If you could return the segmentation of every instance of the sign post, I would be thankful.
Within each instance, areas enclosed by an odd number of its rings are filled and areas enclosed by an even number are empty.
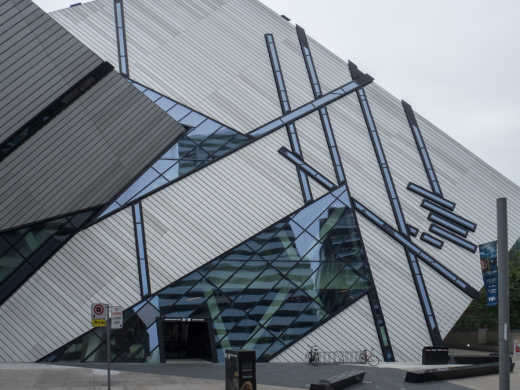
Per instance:
[[[110,367],[110,361],[111,353],[110,349],[111,345],[110,338],[110,315],[109,317],[110,308],[109,304],[101,303],[92,303],[91,306],[91,322],[93,327],[106,327],[106,336],[107,370],[107,384],[108,390],[112,389],[111,388]],[[121,318],[121,328],[122,326],[122,316]]]
[[[109,317],[106,326],[106,333],[107,343],[106,347],[107,355],[107,386],[108,390],[112,389],[111,388],[111,348],[110,331],[111,325],[110,327],[111,320]]]
[[[497,237],[498,287],[499,339],[499,390],[510,390],[510,347],[509,308],[509,285],[508,262],[508,242],[507,219],[507,198],[499,198],[497,201]]]

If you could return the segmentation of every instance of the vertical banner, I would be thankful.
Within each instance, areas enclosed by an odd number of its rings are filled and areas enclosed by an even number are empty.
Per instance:
[[[482,273],[487,296],[487,306],[496,306],[498,299],[498,282],[497,259],[497,241],[491,242],[479,245],[480,260]]]

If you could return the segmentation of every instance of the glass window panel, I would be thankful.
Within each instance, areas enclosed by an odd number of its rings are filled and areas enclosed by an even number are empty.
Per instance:
[[[209,155],[205,150],[200,147],[196,147],[190,150],[186,149],[181,151],[181,162],[185,162],[182,160],[196,160],[205,161],[209,159]]]
[[[226,295],[233,294],[237,295],[246,287],[254,281],[262,271],[266,268],[266,263],[261,261],[252,261],[248,262],[245,262],[243,266],[232,275],[229,280],[224,283],[220,288]]]
[[[296,250],[299,258],[303,257],[311,248],[315,246],[318,242],[315,238],[308,233],[307,232],[303,232],[300,236],[298,236],[292,246],[297,249]]]
[[[148,327],[158,319],[156,318],[160,315],[158,310],[152,305],[148,303],[147,303],[137,312],[137,316],[139,317],[146,327]]]
[[[236,272],[239,267],[243,265],[241,262],[222,260],[210,273],[206,275],[206,279],[210,282],[217,287],[219,287],[235,272]]]
[[[82,226],[95,212],[93,211],[85,211],[87,212],[83,212],[69,216],[69,220],[74,226],[78,228]]]
[[[164,177],[170,182],[180,177],[179,167],[180,167],[177,161],[174,161],[174,165],[169,169],[165,172],[163,174]]]
[[[282,275],[275,269],[269,266],[262,274],[258,276],[248,288],[248,290],[270,290],[274,286],[282,279]]]
[[[233,305],[241,310],[248,311],[252,310],[265,295],[267,290],[256,290],[246,289],[241,292],[234,298]]]
[[[215,131],[222,125],[212,120],[206,119],[199,125],[191,130],[187,135],[192,141],[198,144],[206,141],[208,137],[212,136]]]
[[[261,356],[263,353],[276,339],[273,335],[266,330],[261,328],[254,334],[244,346],[243,349],[250,350],[254,350],[257,356]]]
[[[166,160],[160,159],[162,160],[158,160],[152,167],[157,171],[160,173],[162,173],[164,172],[174,165],[177,162],[174,160]]]
[[[204,141],[203,146],[205,146],[206,147],[208,143],[222,145],[226,143],[237,135],[239,134],[235,131],[226,127],[220,127],[208,140]],[[210,150],[209,146],[207,149]]]
[[[245,312],[236,308],[229,307],[221,312],[219,317],[222,322],[222,324],[227,331],[229,331],[239,322],[246,316]]]
[[[207,118],[200,114],[196,112],[192,111],[190,114],[181,119],[181,123],[186,126],[195,127],[202,123]]]
[[[309,279],[320,263],[318,262],[299,262],[287,273],[285,277],[289,279],[299,288],[303,283]]]
[[[135,181],[117,200],[120,205],[124,205],[141,191],[154,180],[159,177],[159,173],[152,169],[149,169]]]
[[[171,109],[176,103],[173,101],[169,99],[164,96],[161,97],[161,98],[154,102],[159,106],[159,107],[165,111],[167,111]]]
[[[278,338],[287,344],[289,344],[299,339],[314,327],[325,320],[328,316],[320,305],[312,301],[299,316],[295,320],[287,330]]]
[[[224,255],[224,259],[229,260],[245,261],[255,254],[255,251],[248,245],[251,240],[248,240],[248,242],[245,242],[236,247],[232,249]]]
[[[280,340],[276,340],[263,354],[262,357],[262,361],[267,361],[269,360],[276,355],[279,351],[285,347],[285,343],[284,345]]]
[[[283,229],[286,225],[286,221],[278,223],[271,226],[259,233],[254,236],[247,241],[247,245],[255,252],[259,250],[263,246],[281,229]]]
[[[158,332],[157,323],[155,322],[147,329],[148,337],[149,341],[148,350],[154,350],[158,345]]]
[[[142,290],[142,294],[145,296],[149,295],[149,291],[147,275],[147,270],[146,263],[144,259],[140,259],[139,263],[140,265],[141,285]]]
[[[11,249],[0,258],[0,282],[6,278],[21,264],[26,260],[13,249]]]
[[[302,229],[306,229],[313,221],[321,215],[328,209],[329,205],[335,201],[335,197],[331,194],[329,194],[322,197],[300,211],[291,217],[291,220],[297,223]]]
[[[179,121],[184,117],[188,115],[188,114],[192,111],[187,108],[179,104],[176,104],[175,106],[168,111],[168,114],[176,120]],[[181,121],[182,124],[186,124],[185,123]]]
[[[159,94],[151,90],[147,89],[144,93],[149,99],[155,102],[157,100],[161,97]]]
[[[163,159],[178,160],[180,157],[180,150],[181,146],[179,142],[175,144],[160,158]],[[196,146],[194,144],[190,144],[190,149],[194,147]],[[181,140],[182,142],[182,137]]]
[[[141,191],[135,198],[144,196],[145,195],[160,187],[165,185],[169,183],[168,182],[165,178],[161,176],[156,179]]]
[[[282,228],[270,239],[265,244],[257,253],[264,259],[268,261],[279,259],[295,260],[298,255],[296,248],[292,244],[295,238],[295,236],[289,224],[284,224]]]
[[[11,248],[11,245],[4,239],[0,236],[0,256],[4,254],[7,250]]]
[[[145,87],[135,82],[132,82],[131,80],[131,84],[136,88],[142,92],[143,92],[147,89]]]
[[[183,176],[188,174],[206,164],[212,160],[197,160],[199,161],[191,160],[180,160],[178,164],[179,176]]]
[[[158,347],[150,353],[146,360],[147,363],[157,364],[160,363],[160,348]]]
[[[125,46],[124,42],[125,44],[123,29],[121,28],[117,28],[118,35],[119,51],[119,55],[124,56],[125,56],[126,53]]]
[[[150,350],[150,335],[145,324],[138,315],[136,315],[125,321],[123,328],[111,333],[111,338],[112,342],[111,349],[114,355],[115,360],[129,362],[140,362],[145,360],[146,352]],[[104,346],[107,343],[103,341],[101,352],[95,352],[97,356],[93,356],[87,361],[104,361],[106,356]]]
[[[11,249],[3,255],[0,259],[0,282],[6,278],[21,264],[26,260],[13,249]]]

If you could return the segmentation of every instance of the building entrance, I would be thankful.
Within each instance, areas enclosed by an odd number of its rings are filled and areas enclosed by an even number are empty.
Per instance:
[[[212,348],[209,331],[208,322],[203,319],[165,319],[163,323],[163,330],[165,357],[167,360],[176,359],[194,359],[213,360],[212,355]]]

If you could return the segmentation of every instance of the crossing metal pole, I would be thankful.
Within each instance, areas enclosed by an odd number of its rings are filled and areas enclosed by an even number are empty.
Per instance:
[[[510,390],[510,345],[509,308],[509,284],[508,261],[508,243],[507,220],[507,198],[499,198],[497,201],[497,253],[498,279],[498,294],[499,336],[499,390]]]

